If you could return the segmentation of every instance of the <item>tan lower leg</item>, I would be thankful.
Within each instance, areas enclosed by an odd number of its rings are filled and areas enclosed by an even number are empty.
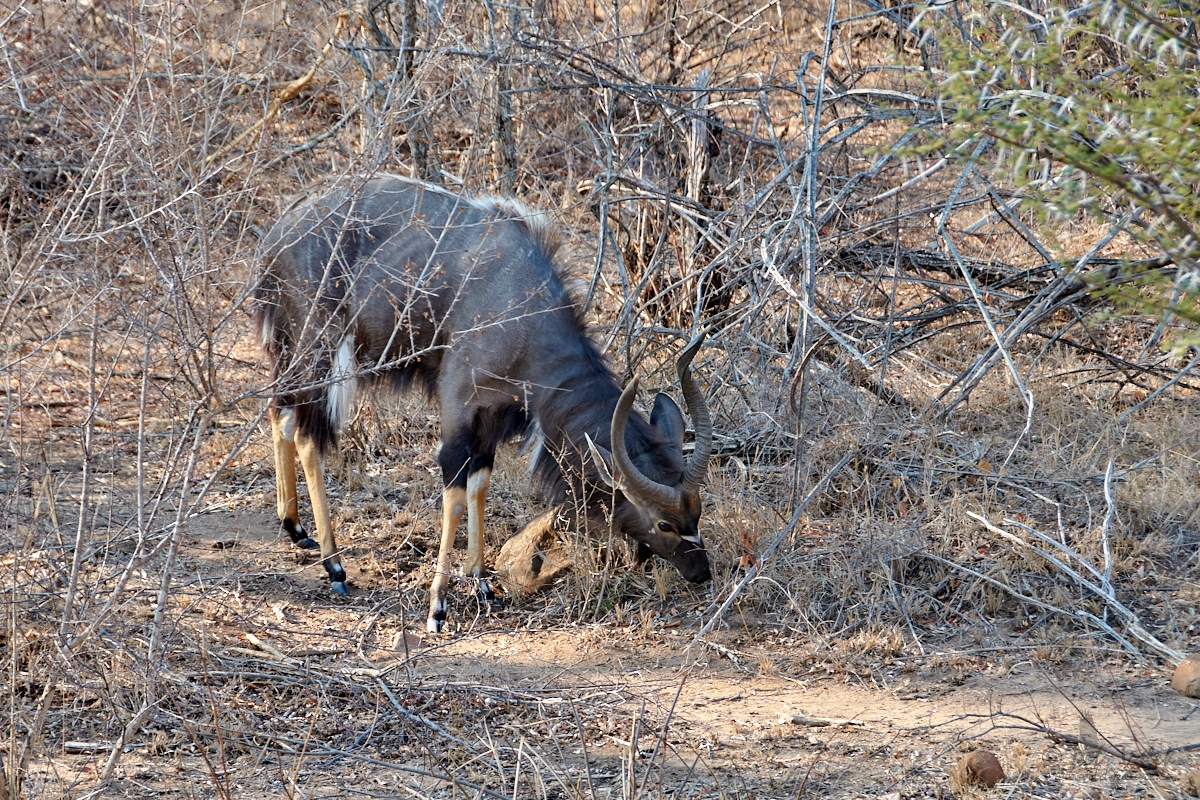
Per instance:
[[[337,591],[344,592],[346,577],[339,558],[336,554],[337,547],[334,539],[324,480],[322,458],[313,440],[306,435],[296,434],[296,448],[304,471],[323,563]]]
[[[427,625],[428,632],[438,633],[446,616],[446,595],[449,582],[450,556],[458,526],[466,507],[467,492],[462,487],[447,487],[443,493],[443,516],[441,537],[435,574],[430,591],[430,609]]]
[[[274,449],[275,475],[278,517],[281,521],[290,519],[294,524],[299,522],[297,494],[296,449],[294,442],[286,436],[285,423],[280,414],[276,412],[271,415],[272,434]]]
[[[468,527],[468,543],[465,574],[470,577],[482,578],[484,573],[484,517],[486,496],[490,485],[491,470],[485,468],[474,473],[468,477],[466,492]]]

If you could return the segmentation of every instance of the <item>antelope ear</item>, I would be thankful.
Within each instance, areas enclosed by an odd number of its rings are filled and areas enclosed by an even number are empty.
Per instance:
[[[659,393],[655,398],[649,423],[656,428],[662,437],[673,443],[676,450],[682,454],[683,436],[686,425],[682,412],[676,403],[667,395]]]
[[[603,447],[594,443],[588,434],[584,434],[593,461],[604,483],[611,488],[617,489],[617,481],[614,476],[615,470],[613,466],[611,453]]]

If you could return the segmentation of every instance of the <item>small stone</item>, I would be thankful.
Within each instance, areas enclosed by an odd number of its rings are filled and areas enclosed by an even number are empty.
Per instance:
[[[1174,671],[1170,687],[1175,691],[1192,698],[1200,698],[1200,655],[1194,654],[1183,659],[1177,666]]]
[[[503,545],[495,563],[494,575],[511,595],[533,594],[549,586],[571,568],[571,561],[554,528],[556,511],[551,510],[534,519]]]
[[[1005,775],[1000,763],[996,756],[987,750],[975,750],[963,757],[958,764],[958,769],[963,782],[976,785],[981,785],[990,788],[1004,779]]]

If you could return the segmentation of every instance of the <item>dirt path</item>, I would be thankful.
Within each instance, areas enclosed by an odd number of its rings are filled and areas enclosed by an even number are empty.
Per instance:
[[[629,748],[629,727],[621,722],[644,719],[638,747],[644,756],[655,748],[669,714],[667,742],[700,755],[712,777],[736,777],[758,786],[782,785],[802,774],[834,791],[935,793],[963,750],[980,745],[999,754],[1013,786],[1056,783],[1066,790],[1099,790],[1116,797],[1154,782],[1128,763],[1072,743],[1055,742],[1035,725],[1136,754],[1200,742],[1200,723],[1194,703],[1168,690],[1169,674],[1157,668],[1055,674],[1033,663],[1003,664],[986,658],[960,657],[954,667],[913,666],[912,659],[880,664],[869,679],[814,673],[801,678],[740,667],[703,649],[684,652],[691,639],[686,630],[670,631],[659,643],[637,642],[628,630],[580,629],[554,632],[489,634],[454,643],[423,660],[422,680],[440,679],[533,689],[555,686],[593,687],[623,698],[610,714],[612,731],[593,751],[615,759]]]
[[[330,597],[319,565],[277,540],[269,512],[208,513],[194,520],[179,558],[177,623],[182,643],[203,642],[201,653],[175,652],[171,678],[179,693],[162,707],[179,721],[139,734],[117,771],[111,795],[134,797],[213,796],[213,787],[230,797],[453,796],[457,790],[431,775],[452,775],[508,797],[619,798],[929,797],[968,796],[949,776],[964,751],[983,746],[999,756],[1008,777],[996,796],[1042,798],[1184,797],[1200,774],[1200,753],[1166,751],[1200,743],[1200,713],[1194,703],[1170,691],[1168,671],[1102,650],[1057,660],[1033,645],[981,646],[822,643],[739,614],[707,644],[693,644],[702,604],[686,608],[676,595],[596,624],[527,625],[550,600],[536,597],[495,617],[460,618],[452,634],[433,638],[418,632],[424,619],[422,561],[397,571],[394,538],[351,537],[354,591],[348,599]],[[83,753],[61,747],[43,774],[46,786],[88,787],[108,753],[103,742]],[[1046,732],[1050,730],[1155,762],[1157,772]]]

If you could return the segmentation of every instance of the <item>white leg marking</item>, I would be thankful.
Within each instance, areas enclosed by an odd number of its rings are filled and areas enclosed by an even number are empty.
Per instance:
[[[295,442],[296,424],[295,414],[292,408],[282,408],[277,413],[280,433],[284,440],[291,442]]]

